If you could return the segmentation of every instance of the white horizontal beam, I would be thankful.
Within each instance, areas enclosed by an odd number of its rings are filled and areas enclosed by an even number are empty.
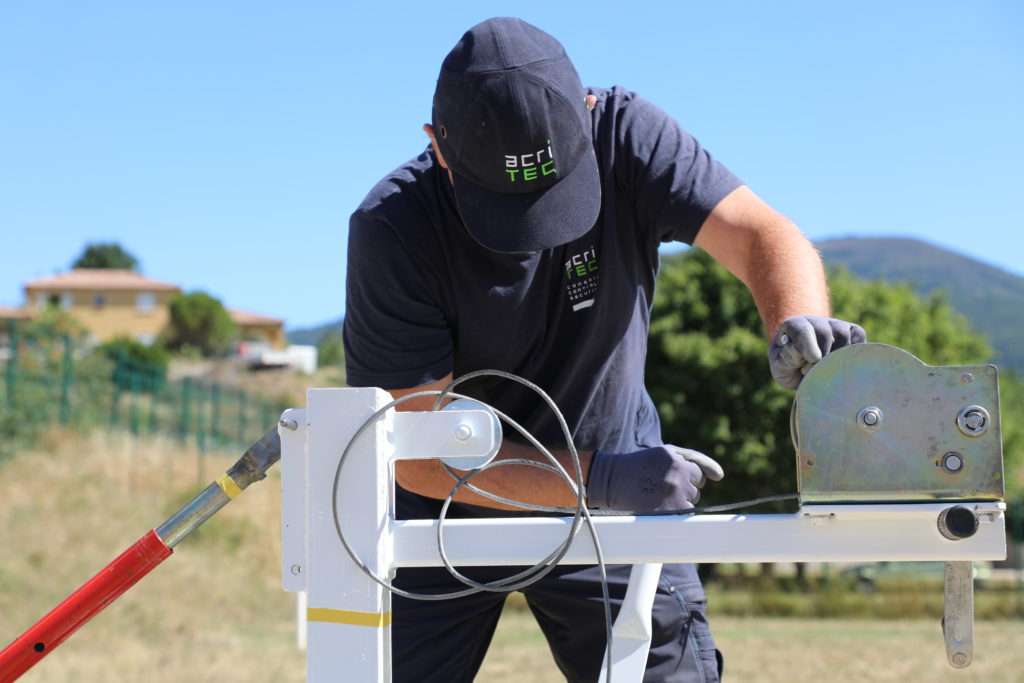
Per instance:
[[[940,535],[937,525],[938,513],[954,504],[930,503],[808,505],[791,514],[595,517],[595,523],[607,563],[616,564],[692,562],[813,562],[1001,560],[1006,558],[1005,526],[1002,503],[970,503],[981,521],[975,536],[954,542]],[[454,564],[463,566],[529,565],[544,557],[564,539],[571,525],[571,518],[454,519],[445,523],[446,551]],[[393,521],[394,567],[440,566],[436,520]],[[561,563],[566,564],[589,564],[597,561],[589,535],[584,525]]]

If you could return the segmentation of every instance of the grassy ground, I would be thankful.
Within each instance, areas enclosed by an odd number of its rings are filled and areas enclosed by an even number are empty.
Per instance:
[[[1024,622],[981,622],[977,625],[975,661],[968,670],[956,671],[946,665],[943,643],[938,624],[927,621],[811,620],[771,618],[718,618],[711,621],[718,645],[725,653],[727,682],[790,683],[841,683],[886,682],[915,683],[1024,682]],[[527,612],[506,609],[478,680],[490,683],[559,683],[563,681],[532,618]]]
[[[28,682],[171,681],[304,681],[303,656],[294,646],[294,598],[281,590],[279,580],[279,482],[253,487],[191,538],[177,547],[176,554],[21,679]],[[170,442],[134,447],[129,439],[79,438],[54,435],[36,452],[21,454],[0,467],[0,641],[9,641],[153,525],[157,524],[198,490],[196,453]],[[230,458],[209,456],[203,463],[206,480],[223,470]]]
[[[27,682],[76,683],[129,681],[202,683],[208,681],[283,682],[304,680],[304,656],[294,645],[294,601],[279,586],[279,480],[274,474],[268,482],[253,487],[176,550],[175,555],[21,679]],[[196,453],[169,441],[134,444],[129,439],[53,434],[36,450],[0,464],[0,646],[13,638],[125,547],[199,490],[197,480],[212,480],[235,456],[206,457],[199,477]],[[789,682],[899,681],[905,683],[945,681],[1024,681],[1024,621],[978,623],[976,662],[966,673],[947,669],[939,626],[933,621],[817,620],[713,617],[714,630],[727,659],[728,681]],[[532,618],[522,610],[508,609],[478,680],[497,683],[561,681]]]

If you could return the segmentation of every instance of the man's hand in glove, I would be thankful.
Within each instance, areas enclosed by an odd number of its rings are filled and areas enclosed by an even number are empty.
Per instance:
[[[670,445],[647,448],[636,452],[619,454],[595,451],[592,459],[587,487],[588,503],[592,507],[642,513],[690,508],[700,500],[700,491],[706,480],[719,481],[725,476],[722,468],[715,460],[699,452]]]
[[[849,345],[866,342],[866,334],[863,328],[855,324],[831,318],[816,316],[796,316],[787,319],[781,324],[773,339],[769,349],[769,360],[772,377],[785,388],[796,389],[802,379],[814,365],[830,352]]]

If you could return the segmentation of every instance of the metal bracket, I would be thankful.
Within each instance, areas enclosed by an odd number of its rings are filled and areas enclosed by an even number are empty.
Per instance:
[[[501,430],[492,414],[484,410],[446,410],[430,412],[396,412],[393,417],[394,421],[389,437],[392,441],[395,459],[441,459],[450,465],[462,469],[480,467],[494,457],[500,448]]]

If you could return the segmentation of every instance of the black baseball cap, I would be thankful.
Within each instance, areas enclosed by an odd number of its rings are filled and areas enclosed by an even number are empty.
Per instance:
[[[526,252],[542,250],[570,242],[593,228],[601,206],[601,187],[584,90],[577,72],[560,44],[554,37],[517,18],[492,18],[470,28],[443,61],[433,100],[432,123],[437,143],[453,177],[454,193],[459,212],[470,234],[485,247],[500,252]]]

